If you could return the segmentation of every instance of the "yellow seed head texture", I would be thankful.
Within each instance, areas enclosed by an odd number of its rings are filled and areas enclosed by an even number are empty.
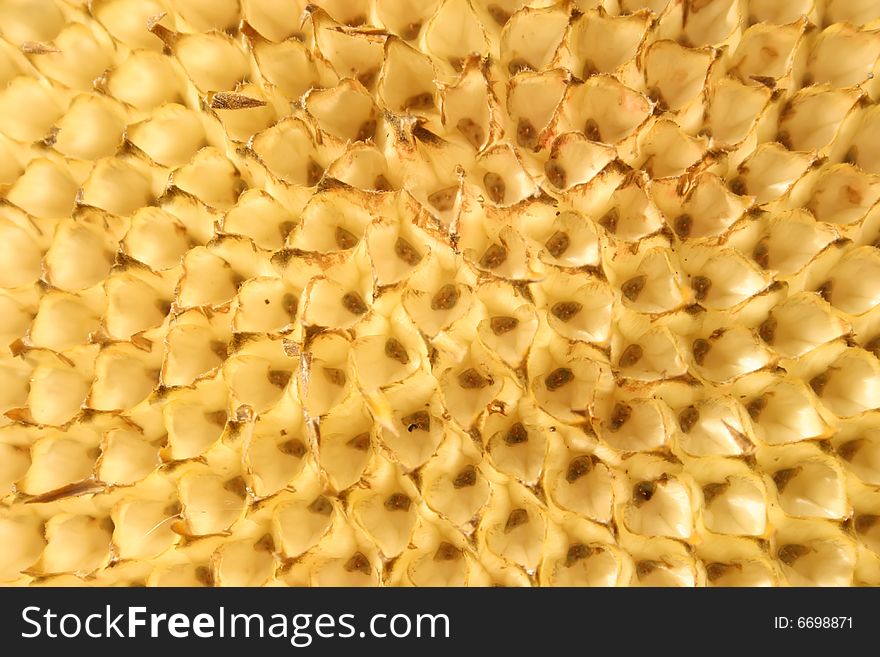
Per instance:
[[[167,0],[2,0],[0,9],[0,586],[880,586],[880,5],[874,0]]]

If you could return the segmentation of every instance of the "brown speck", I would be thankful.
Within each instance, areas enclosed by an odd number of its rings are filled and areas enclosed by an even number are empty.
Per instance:
[[[474,148],[479,149],[483,144],[485,140],[485,132],[482,126],[470,118],[462,118],[457,123],[457,128]]]
[[[461,558],[461,551],[452,544],[445,541],[440,543],[434,555],[433,559],[436,561],[455,561]]]
[[[349,292],[342,296],[342,306],[351,313],[355,315],[363,315],[368,311],[368,307],[360,295],[355,292]]]
[[[357,75],[357,79],[366,89],[370,89],[374,84],[376,80],[378,73],[378,69],[370,69],[362,72]]]
[[[355,436],[347,441],[346,445],[355,450],[364,452],[368,450],[370,446],[370,436],[369,432],[364,432]]]
[[[758,329],[758,334],[763,341],[769,345],[773,344],[777,327],[777,320],[771,315],[761,323]]]
[[[402,417],[401,420],[402,424],[407,427],[408,432],[412,432],[418,430],[425,431],[429,431],[431,422],[429,412],[422,410]]]
[[[411,96],[404,101],[402,109],[407,110],[421,110],[433,107],[434,103],[433,95],[429,92],[422,92]]]
[[[781,130],[777,132],[776,141],[782,145],[787,149],[792,150],[792,144],[790,134],[785,130]]]
[[[712,285],[712,281],[707,277],[700,275],[692,277],[691,286],[695,294],[695,298],[699,301],[705,300]]]
[[[830,377],[830,373],[827,371],[819,374],[810,379],[809,384],[811,388],[817,396],[821,397]]]
[[[409,265],[414,266],[420,262],[422,258],[421,254],[412,246],[412,244],[402,237],[398,237],[394,245],[395,255]]]
[[[453,481],[453,486],[457,489],[474,486],[477,480],[477,473],[475,467],[472,465],[467,465],[457,474]]]
[[[432,298],[431,303],[432,310],[450,310],[456,305],[460,297],[460,293],[457,287],[452,284],[444,284]]]
[[[519,320],[513,317],[505,316],[495,316],[490,319],[490,327],[495,335],[502,335],[516,329],[519,323]]]
[[[664,564],[662,562],[654,560],[641,560],[636,565],[636,573],[638,578],[641,579],[649,575],[659,568],[662,568]]]
[[[760,415],[767,405],[768,401],[768,394],[764,394],[750,401],[746,406],[746,409],[750,417],[754,421],[758,421]]]
[[[779,493],[783,493],[785,488],[789,482],[797,476],[801,472],[802,468],[800,467],[795,467],[793,468],[788,468],[779,470],[774,473],[772,477]]]
[[[505,435],[504,440],[507,445],[515,445],[524,443],[528,441],[528,433],[523,424],[519,422],[515,422],[510,428]]]
[[[345,385],[347,377],[343,370],[336,368],[323,367],[323,372],[326,379],[332,384],[341,387]]]
[[[487,11],[496,23],[500,26],[504,26],[509,20],[512,14],[497,4],[492,3],[487,7]]]
[[[593,467],[593,461],[591,456],[587,455],[581,455],[571,460],[566,471],[566,481],[569,483],[573,483],[590,472]]]
[[[487,193],[493,202],[499,204],[503,203],[505,197],[506,187],[504,180],[499,174],[492,172],[487,172],[482,179]]]
[[[243,477],[239,476],[226,481],[224,485],[224,489],[235,494],[236,495],[241,498],[246,498],[248,494],[246,482]]]
[[[267,378],[271,384],[279,388],[285,388],[290,380],[292,375],[290,371],[284,370],[268,370]]]
[[[390,511],[408,511],[411,506],[411,499],[406,495],[402,493],[394,493],[387,498],[384,503],[385,508]]]
[[[630,301],[636,301],[646,284],[647,280],[647,275],[640,275],[631,278],[624,282],[621,287],[621,291],[624,297]]]
[[[661,90],[656,86],[652,86],[647,91],[648,98],[656,104],[656,110],[665,111],[669,108]]]
[[[680,429],[684,433],[688,434],[699,420],[700,415],[698,409],[694,406],[688,406],[679,413],[678,420]]]
[[[421,30],[422,24],[419,20],[408,24],[402,29],[401,34],[402,38],[406,40],[412,40],[417,38]]]
[[[643,481],[638,483],[633,487],[632,498],[632,502],[636,507],[640,507],[644,503],[651,500],[656,491],[656,483],[649,481]]]
[[[831,303],[831,299],[833,284],[831,280],[825,280],[816,290],[817,294],[828,303]]]
[[[359,240],[355,235],[346,229],[340,226],[337,226],[335,232],[335,240],[340,249],[346,250],[355,247]]]
[[[864,345],[864,349],[872,353],[876,357],[880,358],[880,334],[871,339]]]
[[[278,230],[280,235],[282,239],[286,239],[290,232],[294,229],[296,224],[292,221],[282,221],[278,226]]]
[[[347,572],[360,572],[365,575],[371,575],[371,568],[369,560],[361,552],[357,552],[347,560],[344,567]]]
[[[568,249],[570,245],[570,239],[567,233],[561,231],[557,231],[546,241],[545,245],[549,253],[555,258],[561,257]]]
[[[384,350],[385,356],[404,365],[408,364],[409,360],[409,357],[405,348],[400,341],[393,337],[390,337],[386,339]]]
[[[530,150],[536,150],[538,143],[538,134],[533,124],[528,119],[522,118],[518,121],[516,136],[518,145],[519,145]]]
[[[591,118],[586,121],[584,128],[584,133],[587,138],[592,141],[598,142],[602,142],[600,129],[598,123],[593,119]]]
[[[547,178],[551,184],[560,189],[564,189],[567,185],[567,173],[564,167],[555,159],[549,159],[546,163],[544,168]]]
[[[302,458],[306,452],[306,446],[300,439],[291,439],[280,444],[278,447],[282,453],[293,456],[297,458]]]
[[[497,244],[492,244],[486,249],[479,262],[480,266],[486,269],[494,269],[503,264],[506,260],[508,255],[507,250],[504,246]]]
[[[568,322],[582,310],[582,304],[574,301],[566,301],[562,302],[558,302],[551,307],[551,313],[561,321],[564,322]]]
[[[374,119],[368,119],[361,124],[355,137],[355,141],[366,141],[374,138],[377,127],[377,121]]]
[[[313,513],[320,515],[328,516],[332,514],[333,510],[332,502],[325,496],[322,495],[315,498],[309,506],[308,510]]]
[[[527,511],[522,508],[518,508],[511,511],[505,524],[504,533],[509,533],[519,526],[527,523],[529,519]]]
[[[685,213],[675,218],[674,222],[674,230],[677,236],[681,239],[685,239],[690,236],[693,225],[693,221],[690,215]]]
[[[464,389],[481,389],[486,387],[491,384],[491,379],[484,377],[474,368],[469,368],[459,374],[457,378],[460,387]]]
[[[705,503],[708,505],[717,497],[723,494],[728,490],[730,485],[728,481],[721,483],[710,483],[703,486],[702,491]]]
[[[609,424],[609,428],[611,432],[616,432],[631,418],[632,409],[629,405],[619,402],[615,404],[615,405],[612,411]]]
[[[715,581],[719,579],[736,566],[731,564],[726,564],[718,562],[713,562],[706,565],[707,576],[710,581]]]
[[[780,561],[789,566],[793,566],[796,561],[810,552],[810,550],[807,546],[796,544],[785,544],[778,550],[777,555]]]
[[[209,586],[210,587],[214,586],[213,576],[211,571],[208,567],[203,565],[196,568],[194,573],[196,580],[205,586]]]
[[[643,356],[643,348],[637,344],[630,344],[622,353],[619,359],[619,367],[624,368],[630,367],[638,363]]]
[[[809,72],[805,72],[802,78],[801,87],[805,87],[813,85],[814,81],[814,76]]]
[[[454,205],[458,190],[458,185],[454,185],[437,191],[427,197],[428,203],[441,212],[447,211],[452,209]]]
[[[316,186],[323,175],[324,171],[320,164],[318,164],[314,159],[310,159],[306,168],[306,178],[307,186]]]
[[[567,368],[557,368],[545,377],[545,385],[548,391],[554,391],[566,385],[574,380],[574,375],[571,369]]]
[[[704,362],[705,358],[711,349],[711,345],[706,339],[698,338],[692,343],[692,351],[695,363],[701,366]]]
[[[748,194],[748,190],[747,185],[745,179],[741,176],[737,176],[731,180],[729,186],[732,192],[737,195],[743,196]]]

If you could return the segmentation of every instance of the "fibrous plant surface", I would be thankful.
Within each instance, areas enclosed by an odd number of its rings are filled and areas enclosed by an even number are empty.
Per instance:
[[[880,110],[880,4],[871,0],[577,0],[322,0],[308,6],[295,0],[1,0],[0,19],[0,582],[11,585],[872,585],[880,583]]]

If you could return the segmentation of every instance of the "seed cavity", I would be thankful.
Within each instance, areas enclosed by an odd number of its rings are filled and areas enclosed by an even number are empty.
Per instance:
[[[341,387],[345,385],[347,377],[343,370],[336,368],[323,367],[323,372],[326,379],[332,384]]]
[[[393,337],[386,338],[384,349],[384,352],[387,357],[398,362],[403,365],[408,364],[410,359],[405,348],[399,340]]]
[[[548,391],[554,391],[566,385],[574,380],[574,375],[571,369],[567,368],[557,368],[545,377],[545,385]]]
[[[412,246],[412,244],[402,237],[398,237],[395,242],[394,249],[396,256],[403,261],[411,266],[414,266],[420,262],[423,256]]]
[[[386,498],[384,505],[387,510],[392,511],[408,511],[411,506],[411,499],[406,495],[402,493],[395,493]]]
[[[534,67],[529,62],[523,58],[515,58],[508,63],[508,70],[511,76],[517,75],[519,73],[525,71],[533,71]]]
[[[340,249],[346,250],[355,247],[359,240],[355,235],[346,229],[338,225],[335,231],[335,240]]]
[[[499,204],[503,202],[504,200],[506,188],[504,180],[499,174],[492,172],[487,172],[484,176],[483,181],[488,195],[493,202]]]
[[[705,339],[700,338],[693,341],[692,349],[694,360],[698,365],[703,365],[705,358],[711,349],[711,344]]]
[[[689,406],[681,411],[678,417],[679,427],[683,433],[689,433],[699,420],[700,416],[698,409],[694,406]]]
[[[688,214],[682,214],[674,219],[674,230],[676,234],[680,239],[684,239],[690,236],[693,226],[693,222],[692,217]]]
[[[361,124],[355,137],[355,141],[366,141],[374,138],[377,127],[377,121],[374,119],[368,119]]]
[[[453,486],[457,489],[474,486],[476,484],[477,474],[475,467],[472,465],[467,465],[457,475],[453,481]]]
[[[599,219],[599,224],[611,234],[615,234],[617,230],[620,215],[617,208],[611,208]]]
[[[383,192],[392,191],[392,186],[386,177],[382,174],[378,174],[374,180],[373,185],[374,190]]]
[[[538,134],[533,124],[528,119],[522,118],[518,121],[517,128],[517,144],[530,150],[536,150],[538,143]]]
[[[504,26],[509,20],[512,14],[497,4],[490,4],[487,8],[488,12],[495,22],[500,26]]]
[[[586,59],[583,66],[581,78],[585,80],[599,73],[599,69],[592,60]]]
[[[574,301],[566,301],[564,302],[558,302],[551,307],[551,313],[561,321],[565,323],[569,321],[580,312],[583,306],[579,303]]]
[[[822,397],[824,389],[826,387],[830,377],[830,372],[826,371],[819,374],[810,379],[809,384],[811,388],[817,396]]]
[[[712,281],[707,277],[700,275],[694,276],[691,282],[691,286],[695,294],[695,298],[699,301],[703,301],[705,300],[712,285]]]
[[[366,452],[370,446],[370,436],[369,432],[363,432],[350,439],[346,444],[349,447],[358,451]]]
[[[580,561],[592,555],[593,553],[593,549],[581,543],[571,544],[566,553],[565,566],[567,567],[571,567]]]
[[[756,263],[763,269],[767,269],[769,266],[769,250],[766,241],[761,241],[754,248],[752,256]]]
[[[621,291],[624,297],[630,301],[635,302],[645,287],[647,280],[647,275],[640,275],[629,279],[622,284]]]
[[[509,429],[505,435],[504,439],[506,444],[511,445],[515,445],[524,443],[528,441],[528,432],[522,423],[516,421]]]
[[[807,546],[796,544],[785,544],[778,550],[777,555],[780,561],[789,566],[791,566],[798,560],[810,552],[810,550]]]
[[[494,269],[500,266],[506,261],[508,253],[506,248],[504,246],[497,244],[491,244],[484,253],[479,262],[480,266],[486,269]]]
[[[758,421],[759,418],[762,412],[766,407],[768,402],[768,394],[764,394],[752,400],[746,405],[746,409],[750,417],[753,421]]]
[[[789,482],[793,479],[802,471],[802,467],[795,467],[793,468],[788,468],[779,470],[774,473],[772,478],[779,492],[783,493]]]
[[[483,376],[474,368],[469,368],[458,375],[458,381],[461,388],[466,389],[481,389],[486,387],[492,383],[491,378],[487,378]]]
[[[842,458],[848,462],[850,462],[854,459],[858,452],[865,444],[865,439],[855,439],[842,444],[838,447],[837,451],[841,458]]]
[[[462,555],[460,550],[450,543],[445,541],[440,543],[434,555],[433,559],[436,561],[455,561],[460,559]]]
[[[485,141],[485,132],[482,126],[470,118],[462,118],[457,123],[457,128],[472,146],[477,149],[481,148]]]
[[[770,315],[759,327],[758,332],[760,338],[769,345],[773,344],[777,327],[777,320]]]
[[[278,446],[279,450],[284,454],[293,456],[297,458],[302,458],[306,452],[306,446],[300,439],[291,439],[282,443]]]
[[[417,430],[424,431],[429,431],[431,422],[429,412],[422,410],[402,417],[401,420],[402,424],[407,427],[408,432],[412,432]]]
[[[422,110],[430,108],[434,105],[434,100],[433,95],[429,92],[422,92],[411,96],[404,101],[402,109],[407,110]]]
[[[490,327],[495,335],[502,335],[516,329],[519,323],[519,319],[509,316],[498,316],[490,318]]]
[[[570,237],[566,232],[558,231],[549,237],[545,244],[546,247],[551,256],[558,258],[562,256],[568,249],[570,245]]]
[[[624,368],[633,366],[639,362],[643,356],[643,348],[637,344],[630,344],[621,354],[619,361],[619,367]]]
[[[450,310],[456,305],[460,297],[460,293],[457,287],[452,284],[444,284],[433,297],[431,303],[432,310]]]
[[[406,40],[412,40],[418,37],[421,30],[422,24],[420,21],[416,21],[410,23],[405,26],[401,32],[401,36]]]
[[[369,560],[361,552],[357,552],[348,559],[345,564],[344,567],[347,572],[360,572],[366,575],[371,575],[371,569]]]
[[[880,520],[880,516],[872,514],[860,514],[855,517],[854,526],[857,533],[862,534],[868,533]]]
[[[590,472],[593,467],[593,460],[591,456],[587,455],[582,455],[571,460],[566,471],[566,481],[569,483],[573,483]]]
[[[547,177],[551,184],[560,189],[563,189],[567,187],[567,173],[564,167],[555,159],[549,159],[545,165],[544,169]]]
[[[235,494],[236,495],[241,498],[246,498],[248,495],[247,485],[243,477],[239,476],[227,481],[224,485],[224,489]]]
[[[342,304],[345,309],[351,313],[359,316],[367,313],[368,308],[362,297],[357,292],[349,292],[342,296]]]
[[[705,503],[709,506],[714,499],[723,494],[728,490],[730,485],[728,481],[721,483],[711,483],[703,486],[702,490]]]
[[[745,179],[741,176],[737,176],[731,180],[729,186],[732,192],[737,195],[743,196],[748,194],[748,190],[747,185]]]
[[[332,502],[325,496],[322,495],[315,498],[308,508],[310,512],[320,515],[328,516],[332,514],[333,510]]]
[[[828,303],[831,303],[831,298],[833,283],[831,280],[827,280],[820,285],[816,290],[817,294]]]
[[[609,426],[610,431],[615,432],[619,430],[630,418],[632,413],[632,408],[626,404],[618,402],[615,405],[612,411]]]
[[[633,504],[638,507],[652,499],[656,491],[656,483],[651,481],[643,481],[638,483],[633,487],[632,500]]]
[[[310,159],[306,168],[306,172],[307,186],[316,186],[324,173],[324,168],[314,160]]]
[[[267,374],[267,378],[271,384],[279,388],[285,388],[290,380],[292,375],[291,371],[283,370],[270,370]]]
[[[427,197],[428,203],[441,212],[447,211],[452,209],[459,189],[458,185],[454,185],[437,191]]]
[[[584,128],[584,133],[587,138],[592,141],[598,142],[602,142],[600,129],[598,123],[593,119],[591,118],[586,121]]]
[[[507,519],[504,529],[504,533],[509,533],[518,527],[528,522],[529,518],[527,511],[522,508],[518,508],[511,511]]]

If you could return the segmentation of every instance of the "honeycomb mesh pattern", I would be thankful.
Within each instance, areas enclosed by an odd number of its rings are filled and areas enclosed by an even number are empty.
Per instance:
[[[880,569],[880,4],[871,0],[535,0],[162,0],[6,0],[0,4],[0,550],[0,583],[8,585],[437,585],[582,586],[877,585]]]

